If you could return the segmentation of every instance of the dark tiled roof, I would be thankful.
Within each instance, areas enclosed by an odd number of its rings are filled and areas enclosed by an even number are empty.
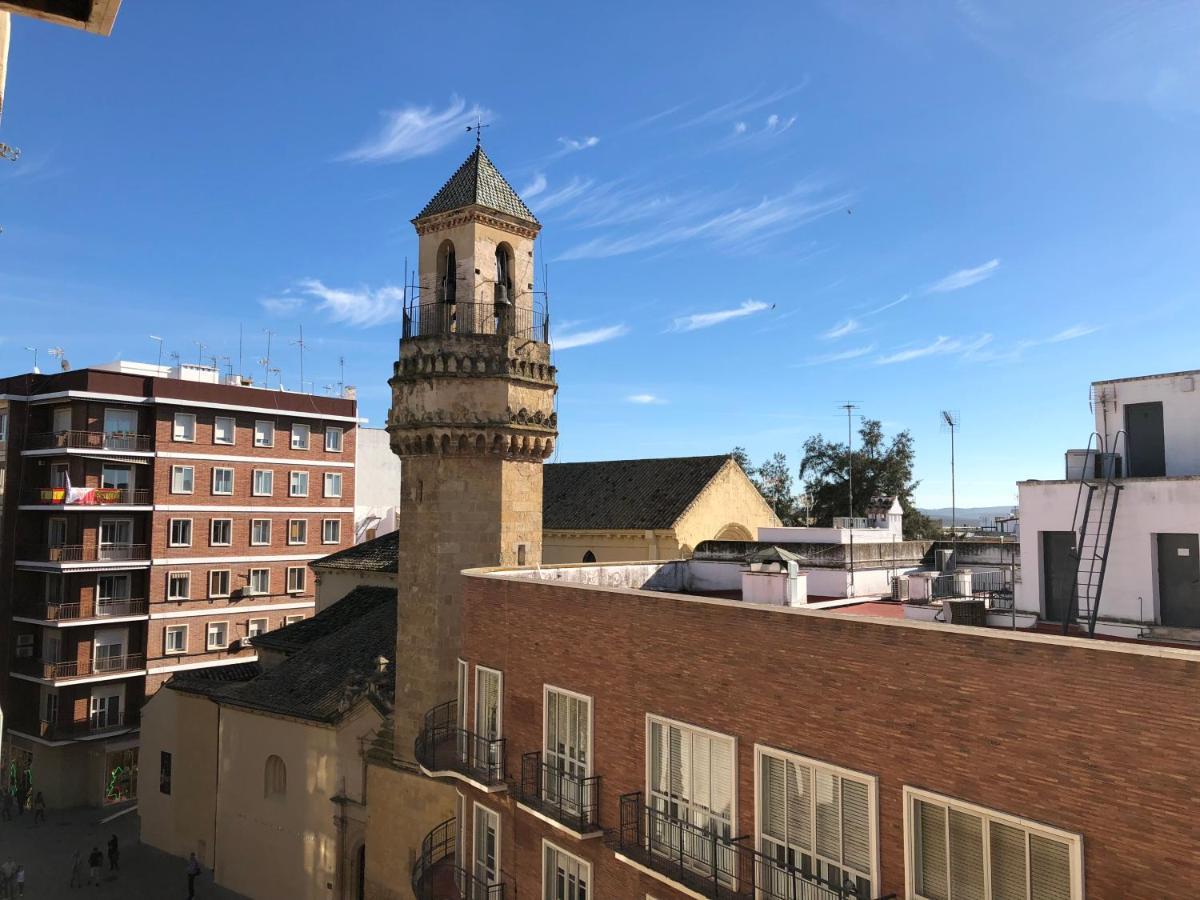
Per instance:
[[[256,648],[292,653],[301,650],[323,637],[341,629],[375,607],[394,606],[396,602],[396,592],[394,588],[360,585],[341,599],[314,616],[250,639],[250,643]]]
[[[667,529],[673,527],[685,510],[731,458],[727,455],[710,456],[550,464],[544,466],[543,501],[543,528],[547,530],[600,529]]]
[[[176,674],[166,683],[172,688],[190,693],[212,696],[220,696],[261,674],[262,668],[258,662],[226,665],[187,671]]]
[[[313,561],[311,565],[322,568],[341,569],[396,573],[398,565],[398,532],[393,531],[384,535],[347,548]]]
[[[459,209],[471,205],[479,205],[533,223],[538,221],[516,192],[501,174],[481,147],[477,146],[474,151],[416,217],[415,221],[437,214]]]

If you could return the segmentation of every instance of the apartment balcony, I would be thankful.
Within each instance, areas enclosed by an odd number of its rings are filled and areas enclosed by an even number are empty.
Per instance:
[[[96,507],[149,506],[153,503],[152,491],[147,489],[97,488],[78,487],[72,488],[58,487],[56,488],[38,488],[23,490],[20,496],[20,505],[25,506],[52,506],[67,509],[88,509]]]
[[[41,602],[17,604],[16,613],[17,617],[27,618],[49,623],[68,623],[83,620],[145,616],[148,612],[148,602],[144,599],[130,599],[104,599],[86,602]]]
[[[30,676],[47,681],[66,681],[89,678],[102,678],[124,674],[132,674],[145,672],[145,655],[141,653],[81,660],[47,661],[36,658],[13,659],[13,672]]]
[[[556,765],[545,761],[539,751],[522,755],[520,791],[518,799],[521,804],[557,822],[580,836],[599,836],[602,832],[599,817],[600,776],[579,777],[561,769]]]
[[[113,544],[91,545],[71,544],[52,546],[35,544],[18,546],[16,555],[16,559],[36,562],[59,563],[90,562],[141,562],[150,560],[149,547],[145,544]]]
[[[657,873],[693,893],[714,900],[869,900],[850,883],[836,885],[756,851],[751,836],[731,838],[654,808],[645,806],[642,792],[620,796],[620,826],[612,837],[614,848],[623,861]]]
[[[57,741],[80,740],[102,737],[135,729],[140,723],[140,714],[137,710],[110,715],[97,714],[85,719],[49,722],[44,720],[39,721],[37,730],[33,733],[46,740]],[[14,730],[23,731],[17,725]]]
[[[474,783],[486,790],[497,790],[505,788],[506,774],[506,747],[504,738],[491,739],[478,735],[458,726],[457,701],[449,701],[428,711],[421,731],[414,743],[415,756],[425,773],[433,777],[457,777]]]
[[[416,900],[503,900],[505,893],[505,883],[488,884],[476,877],[458,862],[457,833],[457,821],[452,818],[440,824],[424,838],[420,854],[414,862],[412,872],[411,887]]]
[[[154,436],[128,432],[103,432],[70,430],[46,433],[31,434],[26,437],[25,450],[49,450],[53,449],[128,452],[148,452],[154,450]]]

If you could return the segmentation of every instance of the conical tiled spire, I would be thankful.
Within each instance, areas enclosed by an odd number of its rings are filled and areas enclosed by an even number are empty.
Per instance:
[[[477,146],[473,152],[424,208],[413,221],[418,221],[427,217],[473,205],[479,205],[536,224],[538,220],[498,170],[482,148]]]

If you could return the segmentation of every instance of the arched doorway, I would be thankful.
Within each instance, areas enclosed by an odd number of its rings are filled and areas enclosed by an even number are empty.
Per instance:
[[[738,523],[729,523],[722,528],[717,534],[715,539],[725,541],[753,541],[754,538],[746,527]]]
[[[355,890],[354,897],[358,900],[365,900],[365,844],[361,844],[357,849],[354,859],[354,878]]]
[[[591,550],[587,550],[583,556],[582,561],[584,563],[596,563],[596,556]]]

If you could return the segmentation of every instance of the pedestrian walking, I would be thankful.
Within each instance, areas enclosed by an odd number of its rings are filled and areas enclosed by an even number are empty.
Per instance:
[[[7,898],[11,898],[14,887],[14,882],[17,865],[13,861],[9,860],[0,865],[0,897]]]
[[[42,792],[38,791],[35,796],[33,804],[34,816],[34,825],[45,821],[45,803]]]
[[[114,833],[110,838],[107,849],[110,871],[119,871],[119,849],[117,836]]]
[[[82,861],[80,851],[75,850],[72,857],[70,881],[69,885],[72,889],[83,886]]]
[[[24,810],[28,801],[28,789],[23,781],[18,784],[16,796],[17,811],[19,816],[23,816]]]
[[[12,811],[13,799],[12,792],[6,787],[3,791],[2,806],[0,806],[0,816],[5,821],[12,821]]]
[[[17,893],[17,897],[23,897],[24,893],[25,877],[25,870],[23,865],[19,865],[16,871],[15,878]]]
[[[89,869],[89,884],[100,885],[100,874],[104,859],[103,855],[98,847],[93,847],[88,859]]]
[[[192,852],[189,857],[186,871],[188,888],[188,900],[192,900],[195,896],[195,882],[197,878],[201,873],[201,866],[194,852]]]

